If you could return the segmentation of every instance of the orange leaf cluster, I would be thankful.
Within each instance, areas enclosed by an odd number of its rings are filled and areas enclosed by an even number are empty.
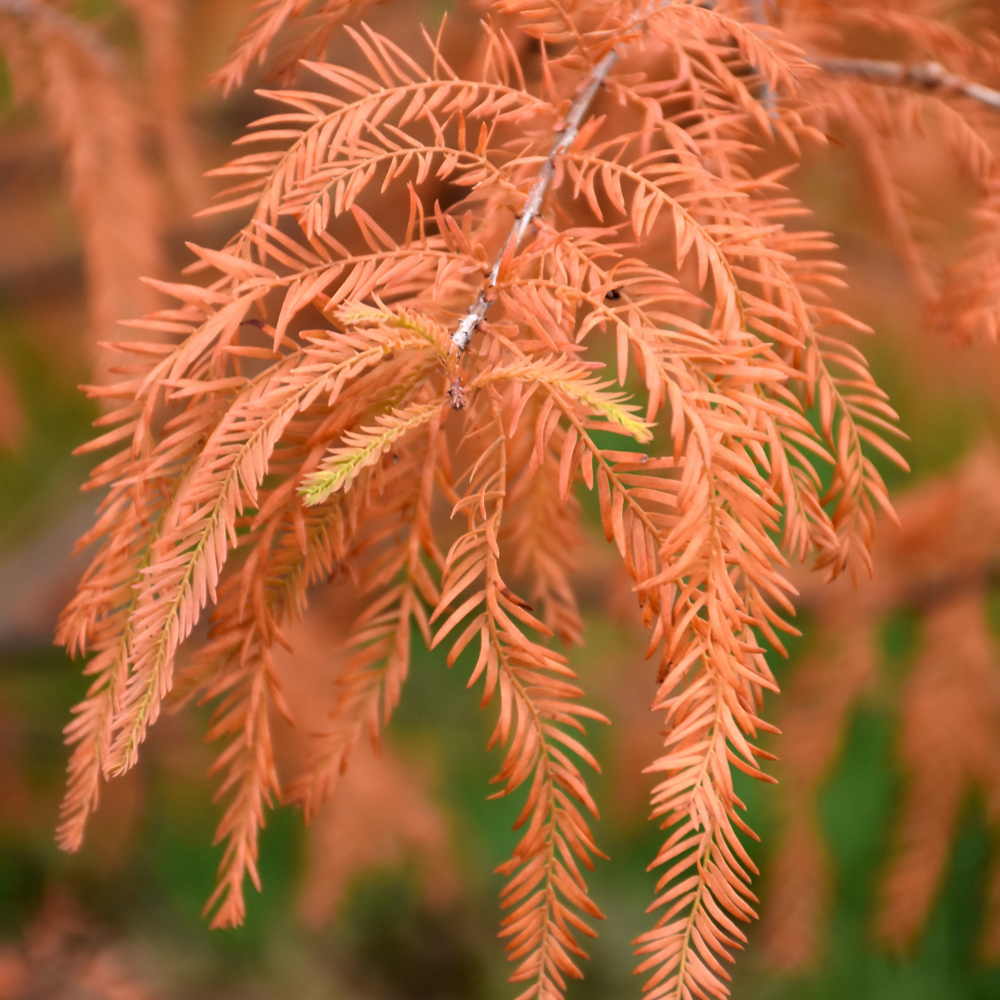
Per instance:
[[[95,933],[93,925],[63,899],[53,896],[46,900],[41,912],[28,929],[25,942],[21,946],[7,945],[0,948],[0,999],[5,1000],[24,1000],[41,995],[56,998],[86,996],[98,1000],[151,1000],[159,994],[153,983],[138,973],[139,962],[124,953],[124,949],[109,944]]]
[[[792,0],[781,4],[780,20],[794,40],[808,49],[819,66],[827,70],[809,81],[810,95],[823,110],[821,126],[840,135],[856,151],[883,216],[884,231],[893,244],[936,328],[962,342],[996,342],[999,319],[1000,275],[997,266],[997,189],[1000,182],[1000,163],[997,158],[1000,92],[983,84],[1000,82],[1000,46],[996,13],[989,5],[971,5],[953,18],[942,18],[942,5],[931,0],[902,3],[831,2],[827,0]],[[969,220],[974,234],[950,261],[935,250],[942,237],[939,221],[930,219],[910,189],[901,162],[909,146],[926,139],[938,140],[949,150],[965,184],[976,192]]]
[[[123,0],[142,40],[143,80],[129,72],[123,53],[107,42],[95,24],[84,22],[49,0],[8,0],[0,5],[0,47],[10,72],[15,99],[37,104],[61,150],[66,184],[83,251],[88,296],[90,333],[96,343],[113,337],[118,320],[140,316],[161,302],[153,290],[139,281],[143,276],[160,276],[166,271],[162,243],[166,204],[172,198],[187,207],[194,204],[201,190],[191,135],[182,107],[182,62],[179,13],[175,0]],[[94,349],[90,360],[105,381],[110,373],[109,354]],[[155,125],[149,126],[142,108],[144,96],[155,108]],[[150,147],[163,159],[163,169],[157,169]]]
[[[830,888],[817,814],[816,797],[838,754],[851,708],[879,672],[879,626],[886,613],[899,608],[916,609],[922,622],[921,648],[903,690],[898,752],[906,786],[892,851],[882,880],[875,919],[876,934],[887,947],[899,951],[913,945],[923,927],[944,874],[959,814],[971,791],[980,791],[991,827],[1000,820],[1000,654],[987,619],[986,591],[1000,551],[1000,510],[995,502],[1000,486],[1000,456],[990,444],[972,455],[954,475],[923,486],[898,502],[899,530],[887,525],[875,552],[876,580],[858,590],[838,586],[803,594],[818,619],[818,647],[824,651],[801,664],[786,691],[781,723],[784,734],[780,792],[785,818],[764,926],[768,953],[778,966],[796,968],[811,964],[820,956],[823,924]],[[993,871],[981,947],[991,961],[1000,956],[1000,882]]]
[[[498,711],[491,743],[505,748],[496,794],[524,798],[514,855],[499,870],[505,875],[502,931],[524,999],[558,1000],[601,913],[587,894],[586,874],[600,853],[590,828],[597,811],[584,775],[599,764],[585,745],[586,723],[600,721],[555,641],[579,642],[583,630],[572,587],[573,547],[583,539],[575,493],[589,491],[637,596],[656,664],[655,710],[663,714],[665,745],[649,769],[657,778],[652,811],[667,832],[652,867],[658,869],[655,926],[637,941],[649,997],[724,996],[725,964],[754,916],[749,853],[732,768],[762,778],[763,692],[776,690],[763,644],[781,651],[795,591],[785,572],[791,559],[810,560],[828,576],[867,574],[878,506],[889,508],[873,453],[901,465],[894,414],[858,349],[841,337],[865,327],[836,308],[830,294],[842,285],[829,237],[807,228],[807,214],[782,181],[805,142],[826,141],[821,127],[840,107],[878,149],[880,123],[894,104],[854,100],[848,84],[816,65],[869,7],[779,3],[779,24],[760,23],[762,5],[653,0],[497,0],[480,28],[479,61],[453,68],[444,53],[447,25],[406,49],[365,26],[345,26],[351,58],[300,62],[302,89],[262,91],[275,107],[238,142],[240,156],[212,173],[229,183],[207,212],[240,214],[232,238],[220,250],[195,246],[187,282],[151,282],[173,305],[132,324],[145,337],[115,345],[132,356],[120,382],[88,391],[118,407],[100,419],[101,435],[84,450],[113,449],[94,471],[90,488],[107,488],[98,521],[82,542],[98,550],[59,627],[59,639],[95,680],[66,732],[74,752],[58,838],[64,848],[78,848],[102,782],[130,769],[168,697],[202,698],[215,706],[210,734],[224,743],[216,768],[225,802],[219,886],[211,899],[214,926],[239,923],[244,912],[243,882],[257,880],[258,831],[276,799],[314,815],[349,765],[357,742],[387,725],[410,669],[410,642],[446,647],[448,664],[468,663],[470,686]],[[284,776],[275,757],[277,714],[294,721],[274,655],[319,588],[349,577],[361,604],[352,614],[336,677],[337,698],[307,767]],[[321,57],[333,32],[364,5],[346,0],[263,0],[217,80],[228,89],[276,51],[275,71],[288,82],[301,55]],[[886,15],[886,32],[920,40],[966,68],[992,70],[989,43],[962,46],[951,29],[923,32],[923,21]],[[992,146],[954,94],[932,92],[964,150]],[[185,664],[179,650],[211,607],[209,638]],[[970,281],[991,270],[989,245],[977,250]]]

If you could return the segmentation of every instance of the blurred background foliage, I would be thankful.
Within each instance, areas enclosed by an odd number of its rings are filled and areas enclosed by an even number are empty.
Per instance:
[[[56,850],[53,836],[66,759],[61,730],[86,687],[79,668],[50,646],[51,625],[83,565],[68,554],[93,512],[93,501],[76,493],[90,461],[70,454],[88,435],[97,411],[75,388],[91,376],[93,355],[80,236],[64,186],[60,150],[36,102],[17,102],[6,73],[0,76],[0,517],[0,938],[0,999],[24,995],[29,980],[49,984],[38,996],[62,996],[75,977],[96,995],[175,998],[258,997],[493,1000],[511,994],[501,945],[496,938],[496,865],[510,854],[518,802],[485,800],[500,757],[483,751],[492,723],[464,686],[461,663],[453,672],[415,641],[416,661],[386,751],[422,775],[429,826],[390,838],[352,870],[323,872],[322,818],[308,831],[293,811],[279,808],[269,819],[261,850],[262,895],[252,897],[245,927],[212,934],[201,916],[219,858],[205,732],[208,714],[164,718],[135,772],[107,787],[83,852],[70,858]],[[811,968],[791,973],[769,965],[755,924],[746,957],[735,967],[734,995],[742,999],[983,1000],[1000,995],[1000,971],[977,958],[992,841],[982,797],[964,802],[950,858],[925,931],[906,954],[886,954],[872,933],[874,903],[903,783],[897,756],[900,694],[922,643],[920,614],[903,608],[879,623],[879,676],[852,705],[840,753],[822,781],[818,805],[835,891],[820,958]],[[913,475],[883,470],[898,495],[952,471],[982,440],[1000,434],[1000,353],[987,347],[956,348],[923,329],[918,302],[884,235],[863,172],[847,145],[811,151],[793,186],[837,238],[852,281],[844,302],[877,330],[862,346],[912,440],[903,448]],[[658,720],[646,710],[653,685],[642,657],[644,641],[625,600],[608,603],[610,563],[602,558],[598,517],[583,497],[595,543],[580,576],[588,645],[572,655],[593,704],[615,722],[592,736],[605,772],[592,783],[602,814],[597,841],[612,860],[598,864],[591,891],[608,918],[592,948],[585,982],[571,987],[571,998],[638,995],[629,942],[643,930],[653,882],[644,869],[659,848],[660,832],[645,820],[648,783],[639,771],[658,749]],[[222,60],[248,5],[240,0],[178,0],[183,102],[201,168],[224,162],[230,142],[264,105],[248,88],[224,101],[202,81]],[[940,226],[942,253],[960,236],[966,193],[931,134],[922,148],[907,148],[899,165],[922,208]],[[139,34],[127,3],[88,0],[61,6],[86,22],[115,50],[127,80],[141,76]],[[780,818],[776,790],[744,779],[737,786],[763,842],[750,848],[763,873],[755,888],[766,909]],[[187,262],[183,239],[219,246],[226,234],[218,221],[190,221],[189,205],[175,192],[164,200],[163,228],[170,274]],[[419,3],[371,13],[377,28],[403,40],[419,14],[434,21],[446,4]],[[815,645],[808,609],[787,663],[774,659],[783,686]],[[994,634],[1000,642],[1000,589],[992,588],[988,604]],[[391,827],[392,813],[374,801],[366,814]],[[781,757],[781,738],[768,745]]]

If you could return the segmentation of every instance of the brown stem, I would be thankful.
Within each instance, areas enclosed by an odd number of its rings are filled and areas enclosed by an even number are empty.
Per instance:
[[[459,354],[466,349],[475,331],[484,318],[491,303],[487,293],[496,287],[501,263],[505,256],[519,247],[532,221],[539,212],[555,173],[555,163],[557,156],[569,149],[578,134],[581,122],[602,82],[620,57],[613,48],[593,67],[567,113],[564,123],[529,193],[523,208],[495,259],[483,287],[451,337],[453,348]]]
[[[912,65],[891,61],[855,58],[829,57],[815,57],[810,60],[825,72],[832,75],[855,76],[871,83],[920,89],[930,92],[951,92],[979,102],[1000,113],[1000,91],[975,82],[948,70],[938,62],[930,61]]]

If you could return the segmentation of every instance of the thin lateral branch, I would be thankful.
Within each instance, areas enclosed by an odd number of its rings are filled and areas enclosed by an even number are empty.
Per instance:
[[[825,57],[807,56],[810,62],[830,75],[855,76],[871,83],[892,86],[910,87],[930,92],[941,91],[951,92],[981,103],[1000,113],[1000,91],[975,82],[950,71],[940,63],[931,61],[910,65],[895,61],[845,57]],[[767,0],[748,0],[752,21],[764,25],[768,24]],[[700,6],[711,10],[718,6],[717,0],[703,0]]]
[[[539,212],[555,173],[555,158],[570,148],[578,133],[581,122],[601,84],[621,56],[613,48],[594,66],[567,113],[564,123],[529,193],[523,208],[495,259],[483,287],[451,337],[453,350],[459,354],[466,349],[475,331],[484,318],[491,303],[488,293],[496,286],[501,264],[507,254],[518,249],[532,221]]]
[[[911,87],[930,92],[944,91],[960,95],[985,105],[994,111],[1000,112],[1000,91],[975,82],[952,72],[938,62],[932,61],[911,65],[893,61],[853,58],[820,58],[814,57],[810,60],[825,72],[833,75],[854,76],[871,83],[893,86]]]

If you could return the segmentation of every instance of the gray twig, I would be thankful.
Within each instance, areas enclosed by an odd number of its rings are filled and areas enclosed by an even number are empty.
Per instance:
[[[562,129],[559,133],[529,193],[524,205],[494,262],[483,287],[451,337],[453,349],[460,353],[466,349],[475,331],[483,320],[491,303],[489,292],[496,287],[501,263],[512,247],[515,252],[520,245],[532,221],[539,212],[554,176],[556,158],[570,147],[578,134],[581,123],[598,89],[611,69],[620,58],[618,52],[612,49],[593,67],[569,109]]]
[[[951,72],[939,63],[931,61],[910,65],[898,62],[868,59],[832,57],[813,57],[811,61],[825,72],[833,75],[854,76],[869,82],[886,85],[915,88],[932,92],[942,91],[960,95],[982,103],[994,111],[1000,111],[1000,91],[972,81],[958,74]]]

